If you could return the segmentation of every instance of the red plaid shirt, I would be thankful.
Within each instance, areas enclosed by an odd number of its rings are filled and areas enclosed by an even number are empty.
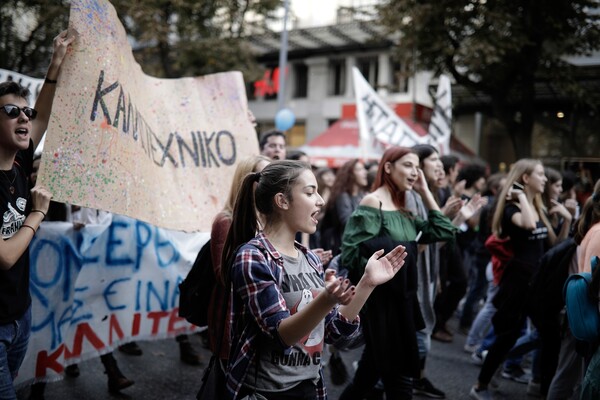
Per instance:
[[[232,400],[237,398],[246,376],[250,364],[254,362],[259,335],[266,337],[278,344],[286,353],[292,349],[281,340],[278,331],[278,324],[291,315],[280,292],[283,276],[283,258],[261,232],[238,251],[232,270],[232,289],[230,295],[230,314],[229,321],[231,328],[231,348],[227,370],[226,396]],[[325,322],[325,341],[330,344],[350,338],[358,334],[359,318],[349,321],[341,315],[336,306],[327,316]],[[323,268],[318,257],[297,242],[295,247],[306,255],[309,265],[323,276]],[[327,399],[322,368],[316,390],[316,399]]]

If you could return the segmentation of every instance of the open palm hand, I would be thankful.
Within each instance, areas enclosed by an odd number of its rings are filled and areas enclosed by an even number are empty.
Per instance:
[[[466,204],[464,204],[460,210],[460,213],[464,220],[468,220],[479,211],[482,207],[486,205],[488,201],[487,197],[483,197],[479,194],[475,194]]]
[[[405,247],[400,244],[391,251],[382,257],[384,250],[380,250],[374,253],[369,259],[366,266],[363,278],[367,284],[374,287],[384,283],[392,279],[405,263],[405,258],[407,255]]]

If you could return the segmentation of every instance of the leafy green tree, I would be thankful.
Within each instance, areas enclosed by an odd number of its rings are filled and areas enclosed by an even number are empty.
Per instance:
[[[240,69],[248,79],[259,78],[259,68],[244,36],[256,32],[265,32],[267,23],[281,4],[279,0],[111,0],[127,32],[134,41],[134,56],[148,75],[172,78],[184,76],[193,76]],[[1,0],[0,5],[0,67],[36,77],[42,77],[50,59],[53,38],[68,26],[69,0]]]
[[[566,55],[587,55],[600,47],[598,2],[594,0],[559,0],[555,1],[533,0],[385,0],[379,10],[382,23],[393,33],[400,33],[399,53],[414,56],[417,67],[451,74],[457,83],[472,91],[487,95],[490,100],[491,114],[503,124],[512,141],[517,159],[531,156],[531,140],[536,108],[536,82],[549,82],[560,91],[563,98],[595,109],[599,103],[597,93],[591,93],[577,83],[577,69],[563,60]]]
[[[53,39],[68,26],[69,6],[66,1],[57,0],[50,2],[46,0],[3,0],[0,4],[0,68],[11,70],[31,76],[40,78],[44,76],[51,57],[53,46]]]
[[[137,42],[134,53],[146,72],[156,76],[168,77],[191,76],[233,70],[242,70],[248,78],[257,78],[259,71],[249,47],[243,36],[253,32],[263,32],[274,11],[280,6],[280,0],[203,0],[199,1],[179,0],[115,0],[113,3],[127,31]]]

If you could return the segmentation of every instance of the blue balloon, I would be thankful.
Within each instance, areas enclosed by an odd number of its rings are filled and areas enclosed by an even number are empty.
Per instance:
[[[275,117],[275,123],[276,129],[281,131],[285,131],[293,127],[295,122],[295,115],[289,108],[285,108],[278,111]]]

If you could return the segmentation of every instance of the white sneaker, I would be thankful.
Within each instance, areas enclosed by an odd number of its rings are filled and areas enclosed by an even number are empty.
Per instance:
[[[491,392],[492,391],[486,390],[488,389],[477,391],[475,388],[475,386],[473,386],[470,391],[469,396],[471,399],[478,400],[494,400],[494,398]]]
[[[483,365],[484,362],[488,352],[489,351],[485,350],[484,351],[480,353],[476,351],[472,353],[471,358],[474,364],[479,365]]]
[[[464,346],[464,351],[468,353],[474,353],[479,347],[479,345],[475,344],[472,345],[466,344]]]

